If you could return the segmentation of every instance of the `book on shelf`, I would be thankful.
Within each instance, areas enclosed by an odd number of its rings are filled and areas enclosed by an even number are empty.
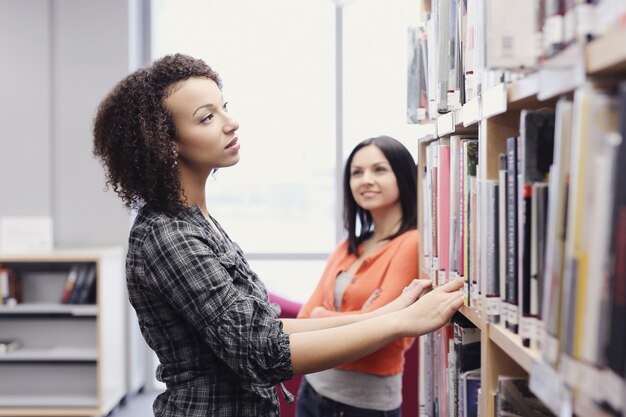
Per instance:
[[[9,338],[11,339],[0,339],[0,354],[5,354],[13,351],[18,349],[21,345],[21,341],[19,339],[13,338]]]
[[[450,239],[450,140],[446,138],[439,139],[437,148],[438,156],[437,197],[437,218],[438,224],[437,228],[438,232],[438,248],[437,252],[439,256],[439,272],[437,285],[443,284],[449,281]]]
[[[517,179],[517,137],[509,137],[506,141],[507,169],[506,181],[506,273],[505,303],[506,313],[505,327],[516,334],[518,331],[518,270],[517,266],[518,252],[518,223],[517,218],[518,214]]]
[[[530,275],[530,316],[532,319],[532,332],[530,340],[530,347],[536,349],[541,349],[544,329],[541,307],[543,303],[543,284],[545,264],[546,238],[548,198],[548,184],[544,182],[535,182],[532,186],[531,217],[531,252]]]
[[[538,24],[539,13],[537,0],[486,0],[486,48],[485,67],[491,69],[531,69],[537,66],[540,53],[537,39],[539,31]]]
[[[10,268],[0,268],[0,305],[14,306],[22,302],[23,295],[22,282],[17,270]]]
[[[505,307],[506,281],[507,277],[506,272],[506,259],[507,254],[506,239],[507,234],[506,225],[506,219],[507,165],[507,157],[506,153],[500,153],[498,157],[498,209],[498,278],[499,284],[498,321],[503,323],[506,319],[507,310]]]
[[[539,276],[536,270],[537,264],[533,265],[533,256],[537,260],[536,252],[532,252],[537,249],[537,242],[533,243],[533,236],[537,239],[544,239],[543,235],[539,236],[536,230],[533,234],[533,225],[538,229],[544,230],[545,224],[544,207],[541,216],[542,226],[537,224],[537,219],[532,217],[533,207],[537,205],[537,196],[533,191],[540,192],[535,184],[547,182],[549,170],[553,162],[555,119],[555,114],[552,108],[534,111],[522,110],[520,116],[520,135],[517,141],[518,177],[517,191],[518,195],[517,214],[518,224],[517,234],[518,244],[517,252],[518,274],[518,290],[520,321],[520,333],[524,346],[530,346],[532,340],[536,344],[537,338],[538,302]],[[534,214],[539,215],[539,211],[535,210]],[[539,202],[544,206],[544,199]]]
[[[583,359],[586,351],[583,347],[586,336],[584,327],[585,317],[591,309],[597,311],[599,301],[597,291],[594,299],[588,299],[588,291],[597,285],[603,286],[598,277],[589,277],[589,259],[597,225],[589,220],[597,210],[602,210],[594,184],[596,173],[594,169],[594,159],[606,150],[605,134],[617,130],[617,114],[616,99],[587,85],[576,90],[574,94],[574,107],[572,133],[571,170],[569,190],[567,229],[565,252],[565,268],[563,278],[563,299],[561,317],[561,353],[575,359]]]
[[[463,226],[464,231],[463,238],[463,250],[465,289],[465,304],[471,306],[471,283],[475,280],[476,274],[475,270],[476,258],[476,224],[475,220],[477,211],[476,195],[477,189],[478,141],[475,139],[467,139],[462,142],[463,154],[463,169],[464,183]]]
[[[60,301],[63,305],[69,303],[77,278],[78,274],[80,268],[76,265],[73,265],[70,270],[66,279]]]
[[[95,265],[89,264],[84,265],[73,265],[69,270],[64,287],[60,302],[63,304],[91,304],[95,303],[96,277],[96,269]]]
[[[481,369],[473,369],[465,372],[461,374],[461,390],[462,406],[460,409],[463,413],[459,412],[458,416],[469,417],[479,417],[479,394],[481,386]]]
[[[486,180],[486,203],[487,207],[486,214],[486,262],[487,260],[485,279],[486,277],[486,302],[487,320],[491,323],[500,323],[500,288],[499,271],[500,273],[499,260],[500,234],[499,229],[499,180]]]
[[[614,181],[614,188],[611,221],[610,252],[612,259],[612,267],[609,271],[610,316],[609,320],[610,324],[606,353],[609,368],[624,379],[626,372],[625,354],[626,348],[626,189],[622,181],[626,173],[626,81],[619,84],[618,99],[620,104],[619,123],[619,132],[622,140],[617,146],[614,164],[616,168],[615,177],[620,179]]]
[[[551,417],[555,415],[530,391],[527,377],[518,377],[498,375],[498,387],[496,397],[495,417]]]
[[[559,358],[559,351],[561,304],[561,298],[562,279],[564,264],[564,256],[569,178],[570,172],[570,151],[573,103],[570,99],[562,98],[556,103],[555,118],[554,156],[549,176],[548,205],[546,239],[546,247],[543,285],[542,314],[544,328],[542,344],[542,356],[546,362],[556,366]]]
[[[425,50],[427,43],[424,29],[420,27],[410,27],[407,34],[408,42],[408,57],[407,80],[407,123],[415,124],[420,123],[428,119],[427,92],[427,78],[426,54]]]

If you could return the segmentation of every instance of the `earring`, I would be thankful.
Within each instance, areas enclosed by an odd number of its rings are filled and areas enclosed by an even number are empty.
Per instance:
[[[177,150],[175,148],[173,151],[174,159],[173,166],[176,166],[178,161],[177,160],[179,155]]]

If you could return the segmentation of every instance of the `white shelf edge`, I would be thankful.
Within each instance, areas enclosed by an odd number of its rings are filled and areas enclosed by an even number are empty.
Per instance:
[[[0,354],[0,363],[24,361],[43,362],[67,362],[75,361],[80,362],[89,361],[98,362],[97,348],[76,348],[70,347],[58,346],[51,348],[19,348],[13,351],[2,354]]]
[[[73,394],[63,395],[56,394],[54,395],[0,395],[0,407],[18,407],[22,408],[33,407],[59,407],[68,408],[72,407],[91,408],[97,408],[98,404],[98,400],[96,395],[77,395]]]
[[[514,103],[537,95],[539,91],[539,72],[536,72],[529,74],[525,77],[512,83],[507,86],[507,99],[508,103]]]
[[[455,127],[454,112],[448,112],[437,117],[437,136],[439,137],[447,135],[455,131]]]
[[[93,304],[87,304],[83,305],[73,304],[47,303],[25,303],[14,306],[0,306],[0,316],[5,315],[39,314],[43,315],[50,314],[66,314],[74,316],[87,317],[94,317],[98,315],[98,306]]]
[[[507,90],[505,84],[501,83],[485,91],[482,96],[482,118],[485,119],[506,112],[507,108]]]
[[[461,114],[462,124],[465,128],[479,122],[481,118],[481,99],[479,95],[467,102],[463,105]]]

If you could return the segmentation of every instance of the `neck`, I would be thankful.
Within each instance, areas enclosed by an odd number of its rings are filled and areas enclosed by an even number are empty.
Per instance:
[[[205,192],[206,182],[210,173],[211,172],[197,172],[189,169],[181,164],[180,167],[180,174],[181,190],[184,195],[180,195],[182,199],[186,199],[186,204],[191,207],[195,205],[199,207],[206,218],[209,215],[206,203],[206,196]]]
[[[374,232],[372,236],[373,240],[379,240],[387,237],[395,233],[399,230],[402,220],[402,210],[399,204],[392,207],[381,210],[375,212],[371,212],[374,225]]]

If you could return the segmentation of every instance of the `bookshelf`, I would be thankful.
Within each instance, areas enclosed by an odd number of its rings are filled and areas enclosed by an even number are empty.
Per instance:
[[[15,338],[21,342],[18,348],[0,355],[0,416],[93,416],[107,415],[117,406],[126,394],[125,331],[125,292],[122,248],[66,249],[37,254],[0,254],[0,268],[13,271],[16,275],[21,294],[19,302],[0,305],[0,335],[4,338]],[[82,300],[80,304],[61,303],[69,273],[78,266],[96,269],[92,293],[94,297]],[[76,285],[73,290],[81,291]]]
[[[427,196],[430,192],[449,194],[447,188],[439,188],[443,170],[448,169],[448,162],[441,166],[441,154],[434,158],[432,153],[460,139],[478,136],[478,163],[475,176],[479,186],[476,209],[479,216],[475,243],[478,252],[474,260],[478,264],[473,284],[466,269],[465,279],[479,290],[479,296],[460,309],[460,313],[480,330],[481,380],[478,402],[478,415],[490,417],[497,416],[497,396],[500,376],[529,378],[530,391],[553,413],[560,416],[592,416],[605,417],[623,415],[626,411],[626,384],[623,377],[610,369],[609,359],[602,359],[603,351],[597,354],[600,361],[590,361],[584,350],[586,341],[577,346],[576,338],[585,339],[587,309],[593,307],[586,292],[597,283],[588,278],[586,282],[567,283],[567,246],[572,232],[567,232],[565,258],[559,289],[572,285],[577,292],[570,307],[571,315],[573,347],[564,346],[571,342],[559,339],[556,364],[549,359],[553,346],[549,344],[544,318],[538,319],[529,343],[525,340],[527,333],[511,331],[505,324],[505,313],[501,314],[499,324],[490,315],[487,284],[490,264],[494,263],[494,256],[488,253],[489,208],[487,182],[498,182],[500,171],[500,155],[507,153],[507,139],[521,136],[524,127],[521,121],[527,112],[553,111],[559,121],[558,105],[564,99],[574,104],[574,113],[589,111],[591,121],[600,114],[595,107],[576,107],[586,91],[598,92],[608,103],[619,95],[618,86],[626,80],[626,27],[621,23],[596,34],[589,42],[577,41],[539,62],[535,67],[493,84],[483,82],[481,92],[460,105],[454,105],[445,113],[429,112],[429,118],[422,123],[435,125],[434,134],[418,137],[418,229],[423,233],[420,260],[424,275],[439,284],[460,272],[454,269],[453,256],[434,247],[440,245],[441,234],[453,228],[454,214],[443,212],[450,224],[443,224],[438,211],[441,195]],[[434,368],[423,371],[429,379],[436,374],[437,382],[423,381],[440,387],[448,369],[437,371],[443,357],[449,359],[446,347],[435,348],[435,355],[424,360],[434,362]],[[587,184],[586,198],[593,200],[604,198],[599,189],[605,189],[601,177],[592,176],[592,182]],[[594,217],[589,209],[582,220],[582,226],[574,225],[597,239],[594,234],[599,217]],[[436,417],[453,410],[443,410],[441,398],[434,397],[435,406],[426,406],[424,415]],[[572,148],[579,146],[575,137],[586,125],[576,125],[574,120],[570,139]],[[569,204],[568,215],[574,216],[571,206],[576,208],[571,192],[574,186],[568,183],[569,193],[565,205]],[[438,12],[434,1],[423,1],[430,16]],[[609,133],[624,125],[616,122],[601,134],[608,139]],[[451,256],[445,271],[440,258],[433,262],[433,257]],[[449,206],[454,205],[454,182],[450,183]],[[596,153],[600,145],[595,144],[580,153]],[[620,178],[606,186],[606,190],[617,190]],[[603,213],[602,209],[586,202],[584,207],[593,207],[593,213]],[[614,257],[606,257],[606,264],[625,255],[616,252]],[[458,174],[451,167],[443,181]],[[618,9],[617,2],[608,1],[592,2],[608,4]],[[426,25],[425,33],[432,38],[433,30]],[[434,76],[429,62],[427,80]],[[621,106],[615,114],[623,117],[625,111]],[[622,16],[626,16],[626,7],[620,5]],[[433,398],[428,396],[420,402],[433,402]],[[449,241],[453,241],[456,231],[451,231]],[[560,305],[560,316],[567,317]],[[561,303],[567,302],[565,291]],[[594,172],[595,166],[586,171]]]

